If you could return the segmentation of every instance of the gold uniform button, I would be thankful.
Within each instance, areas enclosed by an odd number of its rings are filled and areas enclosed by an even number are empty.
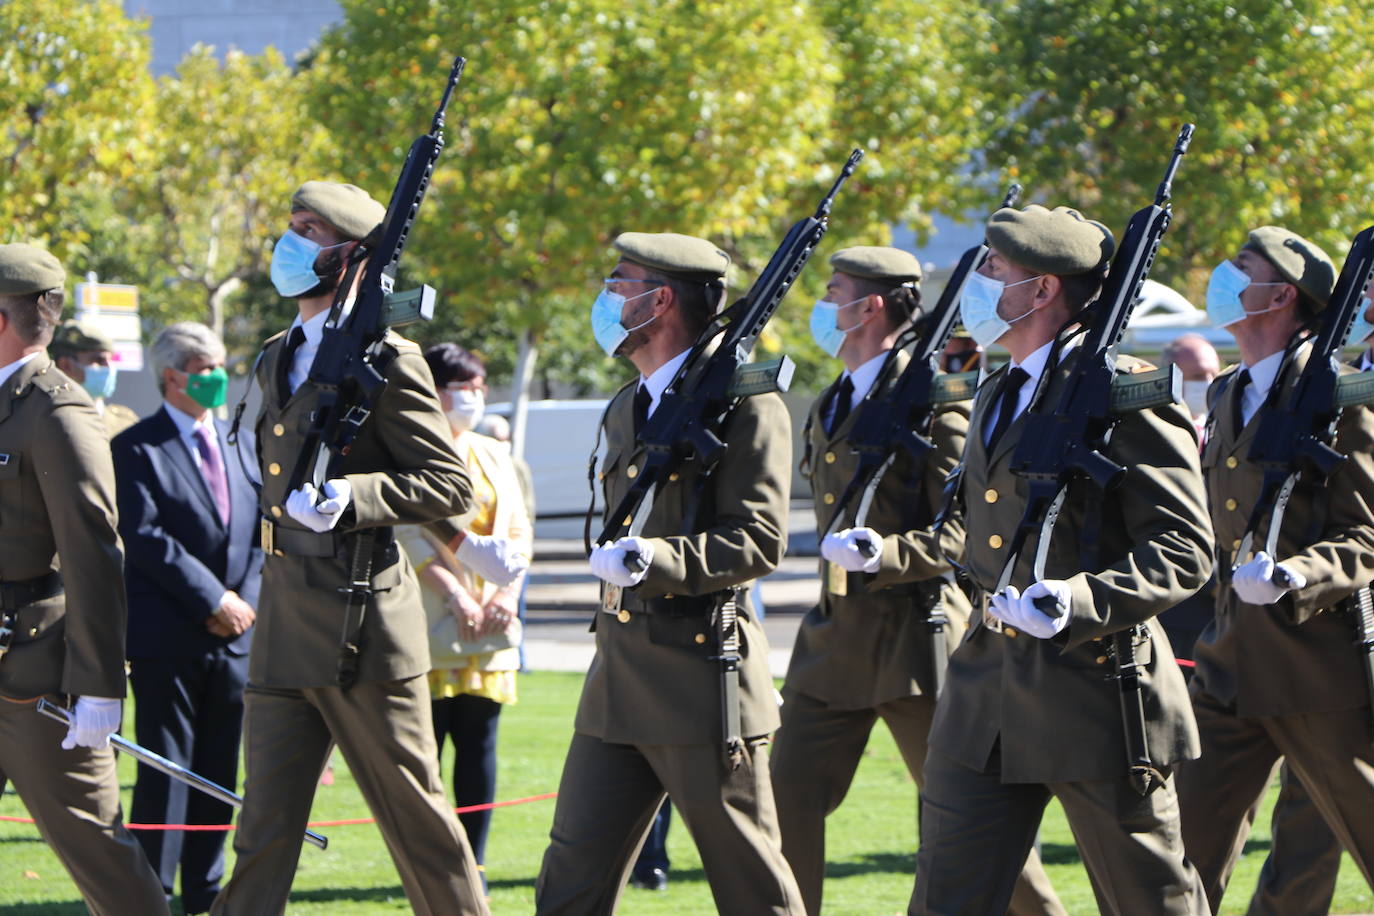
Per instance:
[[[598,472],[597,476],[598,480],[604,480],[605,478],[605,473],[603,470],[602,472]]]
[[[694,636],[694,640],[696,644],[700,645],[706,643],[706,637],[704,633],[699,633]]]
[[[1238,465],[1238,459],[1234,456],[1229,456],[1226,460],[1226,464],[1227,468],[1231,469],[1235,469]]]
[[[638,471],[638,467],[632,464],[627,467],[626,473],[627,477],[632,479],[637,477]]]
[[[1002,632],[1006,637],[1010,638],[1014,638],[1018,635],[1016,630],[1012,628],[1008,627],[1004,627]]]
[[[834,493],[828,492],[824,494],[823,500],[826,505],[831,505],[835,503],[836,498]]]
[[[1102,665],[1107,662],[1107,656],[1098,656],[1095,660],[1096,664]]]
[[[827,451],[824,456],[824,459],[827,464],[833,464],[837,459],[836,454],[832,451]]]
[[[283,550],[279,549],[274,549],[273,552],[274,555],[280,557],[285,555]]]
[[[1003,544],[1003,540],[1001,536],[993,533],[988,539],[989,546],[994,549],[999,549]]]
[[[279,463],[273,462],[268,465],[269,475],[276,476],[281,473],[281,467]]]
[[[35,626],[36,627],[31,627],[28,633],[29,637],[33,637],[37,636],[39,632],[39,628]]]
[[[1228,498],[1225,503],[1225,508],[1229,511],[1235,511],[1238,505],[1237,501],[1233,498]]]
[[[680,478],[680,474],[677,472],[672,472],[668,478],[670,482],[677,482]]]
[[[991,504],[997,502],[999,495],[995,489],[990,488],[985,491],[984,498],[986,503]]]
[[[1240,549],[1241,543],[1241,539],[1235,539],[1232,544],[1232,550],[1235,551]]]
[[[278,423],[273,426],[273,431],[274,435],[279,437],[284,435],[285,431],[284,424]]]
[[[271,507],[271,512],[274,517],[279,518],[282,516],[283,512],[281,506],[275,505]]]
[[[618,621],[623,624],[628,622],[632,616],[628,610],[622,609],[618,612],[617,617]]]
[[[669,600],[674,598],[675,597],[673,593],[667,593],[662,597]]]

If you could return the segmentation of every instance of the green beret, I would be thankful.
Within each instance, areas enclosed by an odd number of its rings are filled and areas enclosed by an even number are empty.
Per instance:
[[[1252,230],[1243,248],[1258,253],[1271,263],[1285,280],[1295,285],[1317,311],[1324,309],[1334,287],[1336,270],[1329,256],[1315,244],[1288,230],[1277,226],[1265,226]]]
[[[97,351],[108,352],[114,350],[114,342],[103,330],[90,323],[70,319],[61,323],[55,331],[49,349],[54,352],[74,352]]]
[[[361,240],[382,221],[385,215],[385,207],[372,198],[368,193],[355,185],[322,181],[306,181],[294,194],[291,201],[291,212],[310,210],[339,230],[346,237],[353,240]]]
[[[986,227],[988,244],[1014,264],[1039,273],[1059,276],[1086,273],[1104,267],[1116,247],[1112,234],[1103,224],[1086,218],[1076,210],[1062,206],[1051,210],[1038,205],[1030,205],[1023,209],[1001,208],[990,217]]]
[[[627,232],[619,235],[612,244],[626,259],[650,270],[676,278],[706,283],[723,278],[730,262],[729,256],[710,242],[700,238],[674,233],[653,233]]]
[[[914,254],[898,248],[878,246],[858,246],[843,249],[832,255],[829,262],[833,270],[864,279],[883,281],[891,281],[894,286],[919,282],[922,277],[920,261]]]
[[[65,270],[59,261],[47,251],[25,243],[0,244],[0,295],[18,295],[33,294],[63,287],[65,280]]]

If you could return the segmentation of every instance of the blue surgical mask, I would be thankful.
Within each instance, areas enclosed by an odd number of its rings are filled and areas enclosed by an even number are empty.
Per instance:
[[[270,269],[270,278],[278,293],[287,298],[300,296],[319,284],[322,278],[315,273],[315,263],[320,253],[349,244],[344,242],[332,246],[324,247],[300,235],[293,230],[288,230],[279,240],[274,248]]]
[[[116,388],[116,369],[112,366],[89,365],[84,368],[84,379],[81,386],[94,398],[103,399],[112,396]]]
[[[960,294],[960,310],[961,320],[970,335],[980,347],[987,348],[1002,338],[1015,322],[1027,317],[1033,312],[1033,308],[1022,315],[1010,320],[1004,319],[996,311],[1004,290],[1037,279],[1042,275],[1037,275],[1010,284],[979,273],[975,272],[969,274]]]
[[[846,303],[838,304],[822,299],[815,302],[810,318],[810,331],[817,345],[830,357],[837,357],[847,334],[861,326],[865,322],[861,321],[846,329],[837,327],[838,311],[847,306],[861,301],[868,297],[861,297]]]
[[[594,336],[598,344],[608,356],[614,357],[618,349],[631,332],[647,325],[656,319],[657,315],[653,315],[647,320],[631,328],[625,328],[621,319],[624,305],[628,302],[657,291],[658,287],[628,298],[603,287],[592,306],[590,319]]]
[[[1271,308],[1250,312],[1245,309],[1240,298],[1241,293],[1250,286],[1270,286],[1283,285],[1283,281],[1256,282],[1229,259],[1220,263],[1211,274],[1206,293],[1206,312],[1210,322],[1217,328],[1226,328],[1251,315],[1263,314],[1272,310]]]
[[[1365,316],[1371,305],[1371,300],[1368,296],[1361,300],[1361,305],[1346,341],[1347,345],[1366,343],[1371,334],[1374,334],[1374,324],[1367,320]]]

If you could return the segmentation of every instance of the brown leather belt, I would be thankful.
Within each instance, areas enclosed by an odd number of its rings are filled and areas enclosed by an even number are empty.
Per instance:
[[[284,527],[263,516],[260,520],[261,546],[265,554],[277,556],[334,557],[343,555],[347,548],[345,540],[349,533],[332,531],[321,533]],[[393,554],[399,558],[394,541],[392,527],[377,528],[377,543],[374,552],[374,566],[381,568],[391,564],[386,558]]]

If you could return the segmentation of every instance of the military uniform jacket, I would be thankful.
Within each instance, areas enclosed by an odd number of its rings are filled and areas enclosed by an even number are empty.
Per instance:
[[[106,429],[88,394],[56,368],[47,354],[41,352],[11,376],[0,390],[0,581],[8,583],[35,579],[61,569],[66,592],[20,609],[11,650],[0,662],[0,695],[25,699],[52,693],[117,698],[125,696],[124,643],[127,612],[121,542],[118,535],[114,475]]]
[[[954,583],[946,557],[962,554],[962,522],[956,519],[944,526],[943,551],[938,550],[928,529],[940,507],[944,476],[959,462],[968,428],[969,401],[946,406],[935,414],[929,435],[936,449],[919,464],[901,450],[877,487],[865,524],[884,536],[880,569],[874,574],[850,573],[821,559],[821,599],[802,620],[788,670],[786,686],[842,710],[867,709],[898,698],[935,693],[928,612],[940,599],[949,618],[945,636],[951,649],[964,633],[969,613],[968,599]],[[823,413],[838,380],[812,405],[808,425],[807,455],[801,471],[811,480],[819,538],[824,538],[834,505],[853,478],[859,461],[845,440],[864,409],[854,409],[834,433],[826,434]],[[837,530],[853,526],[862,493],[851,500]],[[894,369],[900,373],[910,359],[902,352]]]
[[[1183,406],[1173,404],[1123,415],[1114,431],[1105,455],[1127,469],[1124,481],[1104,497],[1090,482],[1072,483],[1046,559],[1045,578],[1067,580],[1072,593],[1070,624],[1054,639],[1041,640],[1008,628],[1003,634],[984,625],[979,613],[950,662],[948,677],[932,727],[930,746],[980,771],[1000,737],[1002,780],[1008,783],[1119,779],[1126,773],[1126,753],[1118,686],[1109,652],[1112,635],[1142,624],[1150,638],[1135,650],[1141,673],[1148,749],[1156,765],[1194,758],[1201,752],[1188,694],[1164,630],[1153,618],[1203,586],[1211,573],[1212,530],[1206,511],[1195,429]],[[1010,460],[1026,424],[1024,413],[1013,421],[989,455],[982,434],[1004,367],[988,377],[976,396],[965,454],[966,563],[974,583],[984,590],[994,587],[1025,505],[1025,481],[1010,471]],[[1097,569],[1084,571],[1081,562],[1082,533],[1090,504],[1101,508]],[[1010,583],[1022,590],[1031,584],[1036,538],[1030,538]],[[1056,398],[1076,353],[1070,353],[1054,372],[1044,397]],[[1149,365],[1125,355],[1118,359],[1118,372],[1128,373]]]
[[[655,551],[644,581],[625,593],[628,612],[615,616],[598,612],[595,623],[597,651],[590,666],[575,721],[576,731],[613,743],[663,745],[708,744],[721,742],[720,668],[717,661],[712,599],[723,590],[743,586],[774,569],[784,553],[792,455],[789,416],[779,395],[771,393],[746,397],[729,418],[723,431],[726,450],[702,489],[700,464],[691,459],[661,487],[641,536],[651,538]],[[743,736],[752,737],[770,734],[779,723],[764,634],[745,598],[740,608],[740,709]],[[606,450],[599,474],[608,511],[618,503],[643,464],[643,450],[634,439],[632,384],[613,397],[604,419]],[[692,502],[700,502],[692,532],[683,533],[683,523]],[[653,602],[650,612],[636,610],[646,602]]]
[[[1211,432],[1202,457],[1211,513],[1216,530],[1218,579],[1216,617],[1197,642],[1195,686],[1234,707],[1241,716],[1278,715],[1346,709],[1369,705],[1351,618],[1334,607],[1374,579],[1374,413],[1367,406],[1343,409],[1332,445],[1348,457],[1324,485],[1301,476],[1288,504],[1275,559],[1305,576],[1308,585],[1285,596],[1272,606],[1244,604],[1229,585],[1230,572],[1250,514],[1259,495],[1263,472],[1246,459],[1259,428],[1264,406],[1236,436],[1234,424],[1240,413],[1236,387],[1227,383],[1229,372],[1213,383],[1222,387],[1212,410]],[[1303,346],[1289,371],[1275,382],[1292,387],[1311,349]],[[1269,519],[1255,537],[1254,549],[1262,549]]]
[[[351,486],[351,501],[336,532],[433,521],[465,513],[472,503],[471,484],[463,463],[453,451],[451,432],[439,404],[430,372],[417,345],[389,332],[385,343],[396,353],[384,369],[387,384],[347,454],[329,473],[347,478]],[[275,551],[266,556],[249,671],[250,684],[263,687],[301,688],[335,685],[346,597],[338,591],[348,582],[352,539],[346,539],[336,556],[301,556]],[[422,674],[430,668],[425,616],[417,579],[402,549],[391,563],[374,563],[371,587],[377,592],[368,602],[362,628],[361,681],[395,680]],[[284,334],[267,341],[257,375],[264,396],[256,427],[263,481],[259,505],[266,518],[287,529],[308,531],[284,512],[287,479],[301,450],[315,403],[315,386],[308,380],[280,407],[277,362],[282,351]]]

